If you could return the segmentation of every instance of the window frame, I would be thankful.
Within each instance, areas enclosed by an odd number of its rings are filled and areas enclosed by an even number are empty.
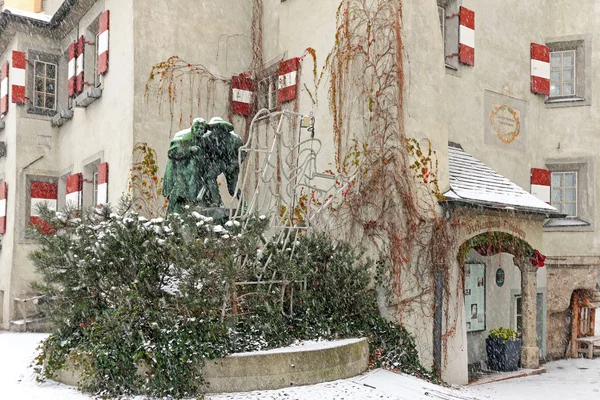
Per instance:
[[[39,108],[45,111],[57,111],[57,101],[58,95],[57,91],[58,83],[58,64],[50,62],[39,60],[34,60],[33,65],[34,72],[33,85],[33,102],[35,108]],[[54,80],[55,87],[54,88],[54,93],[47,93],[47,82],[48,78]],[[46,96],[54,96],[54,101],[53,108],[45,107],[46,100]],[[37,96],[40,92],[43,96],[44,106],[39,106],[35,104]],[[46,73],[48,66],[54,66],[54,78],[49,78]],[[37,91],[36,85],[38,78],[43,78],[43,91]],[[43,76],[39,76],[36,74],[39,64],[44,64],[44,72]]]
[[[60,64],[61,55],[57,54],[47,53],[35,50],[29,50],[27,57],[28,57],[28,61],[26,91],[28,99],[27,100],[27,113],[32,114],[52,117],[57,113],[60,106],[61,86]],[[55,67],[55,100],[54,109],[43,108],[35,106],[35,76],[35,66],[37,62],[42,62],[46,64],[53,64]]]
[[[271,111],[279,110],[280,106],[278,99],[278,62],[276,64],[264,70],[265,74],[264,78],[257,82],[257,94],[258,108],[259,110],[265,108]]]
[[[579,209],[578,198],[578,185],[579,181],[578,176],[578,172],[575,170],[571,171],[551,171],[551,182],[550,193],[551,205],[555,207],[557,203],[561,205],[560,211],[565,214],[567,214],[565,211],[565,204],[575,204],[575,215],[568,214],[566,218],[577,218],[579,214],[578,209]],[[562,175],[560,190],[562,191],[561,201],[555,203],[553,197],[553,191],[555,187],[553,184],[553,177],[556,175]],[[565,195],[566,189],[575,189],[575,200],[566,202],[566,197]],[[566,186],[566,174],[573,174],[575,178],[575,186]]]
[[[459,53],[459,17],[460,7],[462,4],[462,0],[437,0],[438,9],[444,9],[444,30],[442,35],[442,39],[444,59],[445,72],[460,76],[460,64],[458,55]],[[438,12],[438,19],[439,17],[439,10]]]
[[[522,304],[522,295],[518,294],[519,295],[514,295],[515,302],[514,303],[514,329],[517,334],[518,337],[521,337],[522,330],[519,328],[519,317],[521,320],[521,328],[522,328],[523,315]],[[521,311],[519,314],[519,302],[521,306]]]
[[[546,108],[555,108],[585,106],[590,106],[592,102],[592,76],[593,72],[592,57],[592,37],[589,33],[585,35],[574,35],[557,38],[553,38],[546,40],[546,44],[549,48],[551,53],[565,51],[575,51],[574,70],[574,94],[562,96],[547,96],[545,103]]]
[[[98,204],[98,169],[96,166],[96,170],[97,171],[93,172],[92,186],[93,184],[92,199],[92,205],[94,205],[94,206]]]
[[[563,98],[572,97],[576,96],[577,90],[577,53],[575,49],[570,49],[568,50],[559,50],[550,52],[551,62],[551,81],[550,79],[551,91],[553,83],[552,78],[552,72],[560,72],[560,78],[559,85],[560,93],[556,95],[550,94],[549,98],[554,99],[559,98]],[[563,93],[565,83],[564,76],[565,68],[564,61],[566,53],[571,53],[573,62],[570,66],[573,70],[573,78],[571,82],[573,86],[573,94],[567,94]],[[552,67],[552,54],[560,54],[560,61],[561,59],[560,67]],[[554,71],[557,69],[559,71]]]
[[[577,188],[576,192],[577,204],[577,217],[553,218],[546,220],[543,228],[545,232],[593,232],[595,229],[595,193],[596,189],[595,174],[595,162],[593,157],[569,157],[571,158],[546,159],[545,164],[546,168],[552,172],[568,172],[573,171],[577,172]]]

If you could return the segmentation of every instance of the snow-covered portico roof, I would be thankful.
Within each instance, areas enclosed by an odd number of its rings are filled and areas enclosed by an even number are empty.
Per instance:
[[[504,210],[514,210],[527,213],[542,214],[549,218],[565,216],[555,208],[536,197],[463,150],[460,145],[450,142],[448,147],[449,175],[450,190],[443,194],[447,203],[460,203],[467,205]]]

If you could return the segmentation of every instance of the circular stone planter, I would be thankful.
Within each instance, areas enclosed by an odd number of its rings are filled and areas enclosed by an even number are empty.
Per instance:
[[[264,351],[234,354],[218,359],[206,360],[201,373],[209,385],[205,390],[209,393],[226,393],[285,388],[290,386],[307,385],[347,378],[363,373],[368,368],[369,348],[367,338],[320,342],[305,342],[298,345]],[[67,362],[67,367],[63,370],[57,371],[56,380],[68,385],[77,386],[81,377],[81,370],[71,362]],[[138,371],[143,374],[143,368]]]
[[[274,349],[268,351],[233,354],[222,359],[207,360],[203,370],[203,375],[209,384],[207,391],[212,393],[233,392],[243,392],[257,390],[277,389],[292,386],[313,384],[347,378],[358,375],[365,371],[368,366],[369,348],[366,338],[323,342],[309,343],[303,346],[298,346]]]

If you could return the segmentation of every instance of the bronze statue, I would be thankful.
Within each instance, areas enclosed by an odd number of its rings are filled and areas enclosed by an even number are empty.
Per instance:
[[[202,207],[214,208],[223,206],[216,178],[223,172],[227,182],[228,191],[233,197],[239,172],[238,151],[242,144],[241,137],[233,131],[233,125],[217,117],[213,117],[209,123],[200,118],[195,119],[191,128],[178,132],[174,137],[171,142],[168,154],[169,159],[165,171],[163,190],[163,195],[168,198],[169,202],[168,212],[181,212],[183,206],[196,204]]]

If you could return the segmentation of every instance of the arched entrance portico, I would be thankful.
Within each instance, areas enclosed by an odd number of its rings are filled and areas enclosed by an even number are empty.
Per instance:
[[[497,231],[479,233],[466,241],[459,247],[458,262],[462,269],[465,265],[467,254],[472,250],[483,256],[492,256],[502,253],[507,253],[514,256],[513,261],[515,266],[519,269],[521,274],[522,326],[521,367],[526,368],[538,368],[540,352],[536,342],[537,335],[536,328],[537,284],[537,272],[539,267],[543,265],[544,257],[526,241],[510,233]]]

